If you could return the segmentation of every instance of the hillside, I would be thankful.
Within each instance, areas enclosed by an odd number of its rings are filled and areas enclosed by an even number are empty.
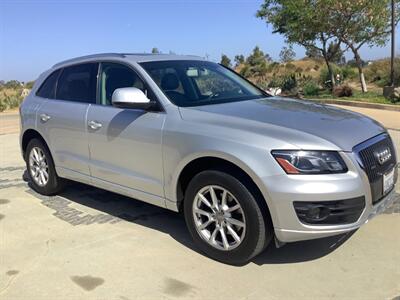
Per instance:
[[[264,89],[273,88],[278,88],[282,89],[284,95],[306,97],[332,97],[330,90],[330,82],[325,62],[321,59],[306,58],[285,63],[268,61],[263,57],[255,57],[254,55],[249,57],[241,63],[235,67],[235,70],[259,86]],[[335,75],[340,74],[340,84],[348,86],[352,89],[352,93],[370,101],[384,103],[390,103],[390,101],[382,97],[382,87],[389,83],[390,59],[382,59],[366,63],[364,69],[369,91],[369,94],[360,94],[361,88],[358,79],[358,69],[349,63],[344,65],[333,65]],[[17,108],[32,86],[34,82],[22,83],[15,80],[7,82],[0,81],[0,112],[5,110]],[[396,58],[396,84],[400,85],[400,58]]]

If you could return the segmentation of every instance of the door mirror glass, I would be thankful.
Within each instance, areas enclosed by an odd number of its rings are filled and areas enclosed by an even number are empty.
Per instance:
[[[123,108],[147,109],[154,104],[140,89],[133,87],[127,87],[125,88],[119,88],[114,91],[112,95],[112,105],[116,107]]]

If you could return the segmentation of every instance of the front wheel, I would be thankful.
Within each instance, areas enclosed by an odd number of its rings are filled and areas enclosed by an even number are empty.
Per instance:
[[[199,248],[210,257],[219,261],[230,264],[239,265],[245,263],[265,249],[273,235],[269,214],[262,212],[259,204],[253,195],[244,184],[232,175],[219,171],[210,170],[199,173],[190,182],[185,194],[184,207],[185,220],[193,239]]]

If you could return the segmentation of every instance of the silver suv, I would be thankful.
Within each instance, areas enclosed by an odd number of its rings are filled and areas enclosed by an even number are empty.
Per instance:
[[[374,120],[348,111],[304,101],[272,97],[232,71],[220,65],[192,56],[133,54],[102,54],[78,58],[59,63],[40,76],[33,89],[20,108],[22,130],[20,141],[32,187],[41,194],[50,195],[60,192],[66,179],[81,182],[131,197],[184,214],[187,226],[198,248],[214,259],[231,264],[243,264],[262,251],[274,237],[277,244],[337,235],[356,229],[392,203],[397,175],[397,164],[394,146],[385,128]]]

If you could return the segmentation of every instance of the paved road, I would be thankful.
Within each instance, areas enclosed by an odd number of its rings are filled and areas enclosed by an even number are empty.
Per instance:
[[[386,126],[387,128],[400,130],[400,112],[396,111],[393,111],[377,109],[363,108],[347,106],[334,105],[334,106],[349,110],[351,110],[368,116],[380,122]]]
[[[187,232],[182,218],[177,214],[131,199],[80,184],[71,184],[61,195],[54,197],[44,197],[33,192],[26,183],[25,169],[18,147],[18,134],[2,134],[0,141],[0,299],[161,299],[314,299],[393,299],[400,296],[400,205],[400,195],[396,204],[384,214],[377,217],[352,234],[325,239],[289,244],[280,249],[270,246],[266,251],[244,267],[232,267],[215,262],[198,253]]]
[[[334,105],[336,106],[345,109],[351,110],[368,116],[376,120],[382,124],[389,129],[389,132],[393,140],[396,145],[397,151],[397,157],[400,157],[400,112],[384,110],[364,108],[352,107],[348,106],[344,106]]]
[[[14,133],[18,133],[19,131],[19,117],[18,113],[14,112],[6,113],[1,113],[0,111],[0,135]]]

